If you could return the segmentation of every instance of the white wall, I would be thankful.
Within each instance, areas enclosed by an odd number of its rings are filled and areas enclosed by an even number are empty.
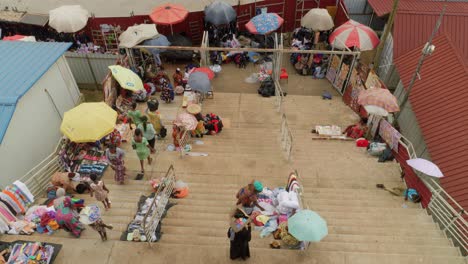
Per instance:
[[[19,101],[4,138],[0,146],[0,185],[4,186],[23,176],[25,174],[37,164],[44,159],[53,151],[61,137],[60,129],[61,119],[64,112],[74,107],[79,101],[79,91],[63,56],[53,65]],[[57,111],[52,101],[54,101],[59,111]],[[48,90],[52,98],[44,91]]]

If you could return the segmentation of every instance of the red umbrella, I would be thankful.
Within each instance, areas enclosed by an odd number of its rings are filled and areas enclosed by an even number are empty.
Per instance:
[[[214,72],[209,68],[207,67],[199,67],[201,68],[196,68],[192,71],[195,72],[201,72],[206,74],[211,81],[215,76]]]
[[[379,43],[379,39],[376,33],[370,28],[353,20],[349,20],[349,21],[335,29],[329,38],[329,43],[334,47],[343,49],[347,47],[358,47],[361,51],[370,50],[374,49]]]
[[[169,3],[156,7],[150,15],[151,20],[157,24],[166,25],[171,25],[171,34],[172,32],[172,25],[179,23],[186,19],[189,13],[187,9],[181,5],[177,4],[172,4]]]

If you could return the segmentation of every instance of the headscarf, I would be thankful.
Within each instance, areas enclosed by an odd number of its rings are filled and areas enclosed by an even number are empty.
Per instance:
[[[259,192],[263,191],[263,186],[261,182],[259,181],[254,181],[253,185],[254,185],[255,190]]]

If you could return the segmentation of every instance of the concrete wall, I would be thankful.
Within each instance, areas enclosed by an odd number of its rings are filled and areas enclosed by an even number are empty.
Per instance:
[[[117,58],[118,60],[118,55],[110,54],[80,54],[72,52],[66,52],[65,56],[72,72],[76,82],[80,88],[89,89],[101,89],[102,87],[101,83],[109,72],[108,66],[116,64]]]
[[[430,155],[427,148],[424,138],[416,117],[412,110],[410,101],[408,100],[405,107],[401,111],[401,113],[398,118],[398,122],[400,126],[402,134],[410,141],[412,142],[413,146],[418,157],[428,159],[430,160]],[[402,82],[400,81],[396,89],[394,94],[398,99],[400,104],[406,91],[404,90]]]
[[[36,83],[19,101],[0,148],[0,165],[1,171],[0,186],[4,186],[21,177],[49,155],[55,148],[61,136],[60,129],[59,129],[64,112],[74,107],[79,101],[79,91],[65,60],[62,56]]]

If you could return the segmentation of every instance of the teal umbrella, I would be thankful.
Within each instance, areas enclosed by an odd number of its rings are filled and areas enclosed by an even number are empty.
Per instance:
[[[317,242],[321,240],[328,234],[328,230],[326,221],[320,216],[316,213],[310,210],[301,210],[288,219],[288,232],[293,236],[300,241],[304,241]]]

